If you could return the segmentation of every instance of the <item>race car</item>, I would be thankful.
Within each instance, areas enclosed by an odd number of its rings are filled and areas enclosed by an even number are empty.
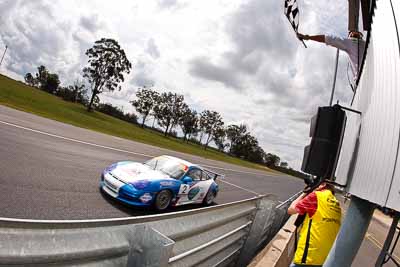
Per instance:
[[[104,192],[120,201],[130,205],[139,206],[151,206],[160,211],[164,211],[170,206],[177,206],[196,203],[207,205],[211,205],[218,194],[219,188],[216,182],[217,177],[222,175],[203,168],[199,166],[178,158],[164,155],[149,160],[143,163],[128,161],[118,162],[111,165],[104,170],[101,176],[100,187]]]

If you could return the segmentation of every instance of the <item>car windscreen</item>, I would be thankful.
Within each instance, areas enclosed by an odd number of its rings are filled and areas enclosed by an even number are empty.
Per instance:
[[[146,165],[155,170],[159,170],[168,175],[172,178],[176,179],[180,179],[184,175],[188,168],[187,166],[181,163],[171,159],[163,157],[158,157],[150,160],[144,163]]]

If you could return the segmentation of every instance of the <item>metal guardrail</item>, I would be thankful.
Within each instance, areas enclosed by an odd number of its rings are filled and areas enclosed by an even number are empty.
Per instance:
[[[297,197],[300,197],[298,196],[304,192],[302,191],[299,192],[295,194],[285,201],[281,203],[277,206],[276,207],[277,209],[281,209],[283,207],[288,206],[288,203],[290,206],[290,203],[294,201]]]
[[[64,221],[43,221],[0,218],[0,266],[58,265],[91,266],[244,266],[249,263],[258,250],[270,241],[287,219],[286,210],[291,201],[287,201],[281,204],[267,196],[261,196],[245,200],[206,208],[164,214],[127,218],[96,220]]]

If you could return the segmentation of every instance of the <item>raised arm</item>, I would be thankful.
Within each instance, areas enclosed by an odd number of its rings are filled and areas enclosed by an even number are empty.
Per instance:
[[[304,35],[300,33],[297,33],[297,37],[302,40],[312,40],[318,42],[325,43],[325,35]]]
[[[298,202],[302,200],[307,194],[303,193],[297,198],[297,199],[293,201],[287,211],[288,214],[291,215],[296,214],[298,213],[296,209],[295,208]]]

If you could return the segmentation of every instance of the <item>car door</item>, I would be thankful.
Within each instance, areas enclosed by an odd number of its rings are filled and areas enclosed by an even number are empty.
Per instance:
[[[208,191],[212,182],[212,179],[209,179],[208,175],[199,168],[195,167],[188,171],[188,173],[184,176],[190,177],[193,181],[189,184],[182,184],[180,188],[179,195],[179,204],[201,203]]]
[[[179,190],[178,197],[179,195],[179,200],[177,204],[178,205],[183,204],[187,204],[196,202],[199,198],[201,196],[205,197],[200,193],[202,192],[201,187],[201,183],[203,175],[203,171],[201,169],[197,168],[191,168],[184,177],[189,177],[193,180],[192,181],[191,183],[182,183]]]

